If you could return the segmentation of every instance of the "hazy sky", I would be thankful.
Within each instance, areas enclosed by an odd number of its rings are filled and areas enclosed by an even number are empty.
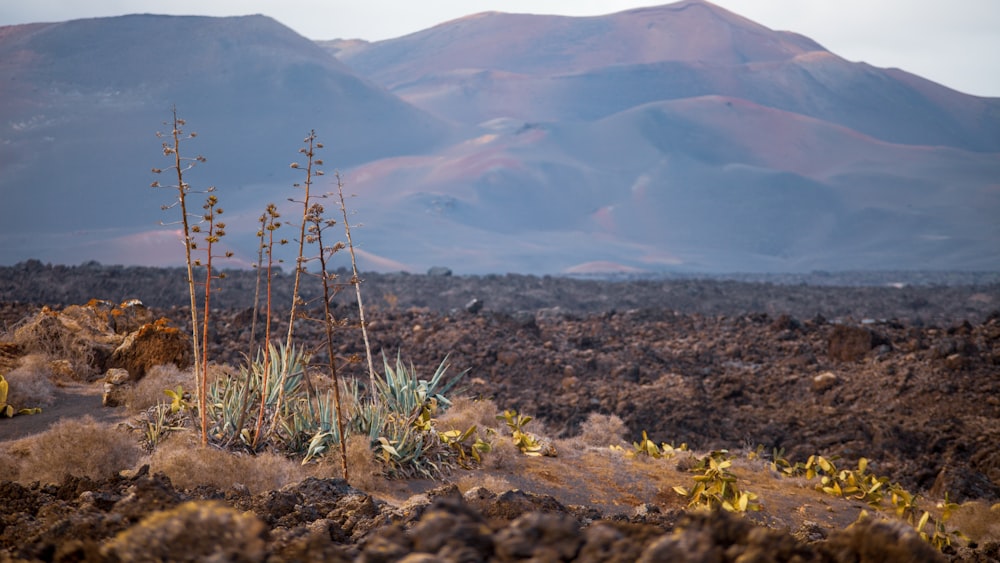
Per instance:
[[[880,67],[898,67],[967,93],[1000,97],[1000,0],[758,0],[712,0],[716,4],[773,29],[796,31],[816,40],[830,50],[852,61],[864,61]],[[670,3],[664,1],[601,0],[169,0],[0,0],[0,25],[140,13],[207,15],[241,15],[259,13],[268,15],[312,39],[353,38],[376,40],[402,36],[460,16],[486,11],[580,15],[599,15],[636,7]]]

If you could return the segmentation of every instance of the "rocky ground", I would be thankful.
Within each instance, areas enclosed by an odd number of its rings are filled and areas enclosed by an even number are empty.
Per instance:
[[[1000,283],[990,275],[868,275],[859,286],[850,278],[818,273],[807,279],[758,279],[580,280],[509,275],[468,278],[455,276],[367,275],[362,287],[372,348],[429,372],[446,356],[454,374],[466,369],[461,392],[536,416],[553,439],[574,437],[590,412],[620,415],[635,440],[644,429],[654,440],[687,445],[698,451],[784,448],[787,459],[802,460],[813,454],[836,456],[847,466],[866,456],[877,472],[930,499],[977,500],[990,504],[1000,501]],[[6,515],[0,525],[0,554],[44,560],[115,556],[127,561],[143,540],[142,518],[165,511],[176,521],[225,523],[256,515],[246,526],[244,560],[314,558],[394,561],[411,552],[434,554],[442,560],[667,560],[680,554],[691,560],[818,561],[934,560],[925,543],[894,524],[878,523],[809,536],[809,519],[788,516],[818,502],[775,487],[769,509],[756,518],[686,515],[667,487],[630,486],[625,469],[610,469],[598,480],[575,476],[567,465],[589,466],[588,456],[563,455],[561,460],[530,461],[519,471],[539,478],[521,481],[526,493],[440,486],[408,500],[383,501],[334,480],[315,480],[258,496],[238,489],[177,490],[163,476],[140,474],[98,483],[75,479],[56,486],[0,484]],[[0,270],[0,323],[10,327],[42,306],[138,298],[181,328],[189,322],[179,271],[87,266],[64,269],[32,263]],[[249,348],[254,276],[234,275],[218,297],[210,354],[218,363],[237,363]],[[338,296],[337,354],[342,361],[364,353],[352,287]],[[996,540],[947,553],[952,560],[987,561],[1000,557]],[[587,502],[579,483],[614,489],[619,501]],[[302,320],[297,339],[319,352],[320,326]],[[856,504],[838,508],[850,524],[861,510]],[[285,311],[286,285],[275,292],[276,310]],[[348,364],[345,372],[366,379],[363,364]],[[107,538],[126,530],[132,534],[109,544]],[[288,325],[284,319],[274,327],[281,335]]]

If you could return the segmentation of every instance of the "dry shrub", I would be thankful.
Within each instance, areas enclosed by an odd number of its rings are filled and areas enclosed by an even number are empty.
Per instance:
[[[976,500],[963,503],[958,509],[954,511],[947,525],[949,529],[956,529],[964,534],[977,543],[991,542],[1000,542],[1000,502],[991,506],[982,500]]]
[[[129,435],[110,425],[100,423],[88,415],[80,419],[68,419],[57,422],[44,432],[18,441],[16,448],[24,455],[18,481],[25,482],[60,483],[67,474],[96,480],[109,478],[122,470],[134,468],[142,453],[140,447]]]
[[[9,388],[7,402],[17,408],[28,408],[49,406],[55,402],[55,386],[53,382],[53,373],[48,359],[44,356],[37,354],[32,354],[21,358],[18,367],[6,374],[5,378],[9,384]]]
[[[488,469],[501,470],[511,469],[515,466],[517,461],[523,454],[514,443],[513,439],[508,433],[494,434],[490,442],[491,446],[491,451],[483,455],[483,467]]]
[[[481,473],[477,472],[468,474],[461,477],[455,484],[463,494],[476,487],[482,487],[494,493],[502,493],[516,488],[505,477],[494,475]]]
[[[625,441],[628,430],[621,418],[613,414],[607,415],[591,412],[581,426],[580,438],[585,445],[604,448],[611,445],[619,445]]]
[[[503,422],[496,419],[500,413],[496,405],[492,400],[482,399],[474,399],[466,397],[458,397],[453,400],[451,405],[437,420],[437,428],[442,431],[457,430],[464,431],[474,425],[483,433],[490,428],[499,429]]]
[[[226,490],[236,483],[244,484],[253,494],[279,489],[288,484],[298,482],[309,475],[299,463],[274,453],[263,453],[256,456],[231,452],[211,447],[200,447],[193,432],[185,436],[175,436],[158,447],[149,460],[151,471],[165,473],[174,485],[183,489],[190,489],[200,485],[209,485]]]
[[[22,463],[20,457],[13,447],[8,446],[6,447],[0,447],[0,482],[7,481],[16,481],[20,473]]]
[[[182,371],[173,364],[167,364],[152,367],[141,380],[134,384],[126,394],[126,406],[129,413],[138,414],[157,404],[170,401],[169,397],[164,393],[168,389],[175,390],[179,386],[186,389],[193,388],[193,375],[189,372]]]
[[[458,430],[464,432],[474,425],[478,428],[473,439],[478,438],[491,444],[491,451],[483,455],[483,467],[490,469],[509,469],[522,454],[514,444],[509,429],[504,421],[496,419],[501,414],[493,400],[460,397],[454,399],[451,406],[437,421],[437,428],[441,431]],[[526,429],[536,435],[535,430],[542,425],[538,420],[532,420]]]
[[[92,380],[99,370],[94,366],[99,366],[109,357],[113,347],[110,343],[93,340],[88,341],[80,327],[70,321],[71,328],[62,322],[60,314],[45,308],[35,316],[27,318],[13,329],[13,341],[24,351],[55,358],[68,358],[72,365],[72,374],[75,379],[86,381]]]
[[[359,435],[353,435],[348,437],[346,445],[348,470],[350,479],[349,484],[358,489],[368,492],[382,490],[386,484],[386,480],[383,476],[383,469],[374,456],[367,436]],[[336,456],[328,456],[332,461]]]

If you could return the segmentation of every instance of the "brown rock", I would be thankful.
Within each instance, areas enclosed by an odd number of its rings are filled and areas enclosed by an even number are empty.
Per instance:
[[[860,360],[875,346],[876,340],[872,332],[865,328],[842,325],[837,325],[830,334],[828,342],[828,354],[831,359],[850,362]]]
[[[166,319],[162,319],[145,325],[138,330],[128,335],[119,347],[114,350],[109,363],[111,367],[119,367],[128,370],[134,381],[139,381],[150,367],[172,363],[182,370],[192,364],[192,357],[190,338],[176,328],[168,326]]]
[[[835,386],[840,380],[838,376],[832,372],[827,371],[819,374],[813,378],[812,387],[813,391],[817,393],[825,392]]]

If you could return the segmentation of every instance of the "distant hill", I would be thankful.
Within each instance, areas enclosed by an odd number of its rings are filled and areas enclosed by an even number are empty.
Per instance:
[[[814,270],[1000,270],[1000,99],[969,96],[902,71],[846,61],[801,34],[772,30],[701,0],[689,1],[587,18],[491,13],[472,15],[400,38],[376,42],[341,40],[313,43],[266,17],[215,18],[135,16],[0,28],[0,124],[0,194],[0,264],[31,258],[60,263],[176,264],[180,257],[175,234],[155,224],[175,218],[158,210],[170,195],[149,190],[150,167],[164,165],[154,133],[174,103],[200,137],[187,146],[210,159],[191,173],[192,182],[218,185],[240,264],[255,260],[254,221],[268,201],[284,202],[301,175],[288,168],[304,135],[314,127],[326,145],[327,172],[341,169],[358,229],[362,266],[371,269],[420,271],[443,264],[460,273],[717,272],[798,272]]]
[[[11,263],[31,256],[46,261],[76,263],[93,257],[106,262],[153,264],[178,258],[175,236],[156,224],[180,219],[159,209],[172,195],[149,189],[152,167],[166,166],[155,131],[163,130],[173,104],[199,138],[186,144],[191,156],[203,153],[209,161],[193,170],[189,179],[195,188],[217,185],[235,234],[253,229],[251,222],[262,211],[261,200],[283,202],[300,176],[289,170],[304,137],[315,128],[327,146],[324,156],[335,166],[348,167],[387,156],[425,152],[449,140],[452,128],[363,79],[312,42],[265,16],[221,18],[136,15],[0,28],[0,123],[5,124],[0,145],[0,191],[4,200],[0,228],[0,262]]]

